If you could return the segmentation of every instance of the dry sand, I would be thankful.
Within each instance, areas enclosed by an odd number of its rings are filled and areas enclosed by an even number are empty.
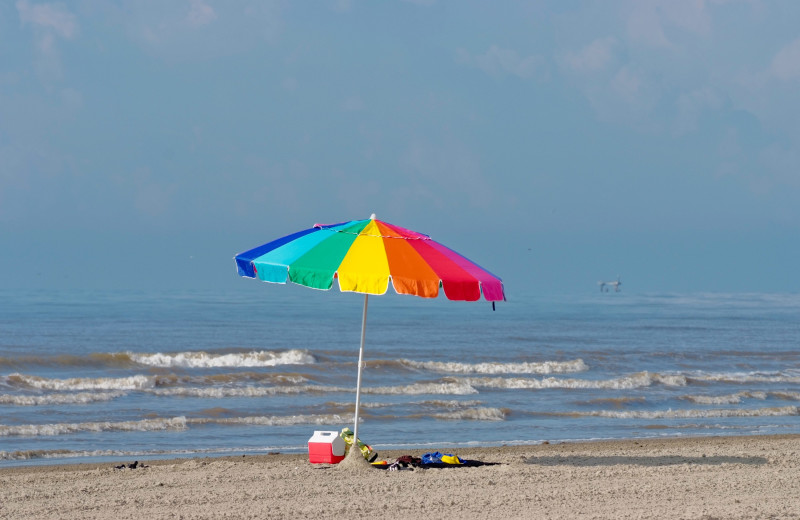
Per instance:
[[[601,518],[616,519],[639,518],[800,518],[800,436],[757,436],[577,443],[514,447],[447,450],[469,459],[503,463],[484,467],[392,471],[309,464],[305,455],[273,455],[158,461],[148,461],[149,468],[114,470],[112,464],[8,468],[0,469],[0,518],[158,519],[163,518],[332,518],[343,520],[358,518]],[[395,458],[405,453],[384,451],[381,458]]]

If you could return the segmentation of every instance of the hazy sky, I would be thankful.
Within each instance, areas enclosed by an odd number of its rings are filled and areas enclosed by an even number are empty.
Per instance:
[[[508,292],[597,292],[596,281],[622,276],[625,291],[799,291],[800,276],[800,3],[793,0],[513,1],[342,1],[82,0],[58,2],[11,0],[0,3],[0,288],[235,288],[254,281],[237,278],[233,255],[316,223],[366,218],[374,212],[383,220],[429,234],[504,278]]]

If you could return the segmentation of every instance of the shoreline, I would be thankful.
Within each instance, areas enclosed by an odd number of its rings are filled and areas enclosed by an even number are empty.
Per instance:
[[[162,465],[167,463],[176,464],[191,460],[239,460],[242,456],[253,460],[278,456],[307,458],[307,452],[304,448],[300,450],[284,451],[277,448],[270,451],[251,452],[246,449],[231,451],[227,453],[210,451],[206,453],[164,454],[132,454],[126,457],[117,455],[106,457],[67,457],[68,462],[58,458],[36,457],[25,459],[0,459],[0,472],[28,468],[40,468],[44,472],[49,468],[59,468],[64,469],[88,467],[94,469],[100,467],[111,467],[136,460],[149,464]],[[464,445],[449,445],[445,444],[416,448],[417,447],[376,449],[379,454],[393,454],[397,456],[410,453],[423,453],[436,451],[452,453],[464,453],[479,450],[490,450],[523,449],[549,445],[589,445],[615,443],[696,440],[707,438],[800,438],[800,433],[764,433],[766,434],[722,435],[713,434],[703,435],[682,435],[655,437],[603,438],[593,439],[532,441],[528,443],[490,443],[483,445],[476,443],[471,443]]]
[[[555,449],[556,446],[561,447],[575,446],[580,447],[638,444],[644,444],[695,442],[701,443],[705,439],[796,439],[800,449],[800,434],[766,434],[689,436],[645,437],[639,438],[578,440],[533,442],[529,444],[521,444],[450,446],[444,444],[440,447],[397,449],[376,449],[381,458],[391,458],[390,462],[400,456],[411,453],[418,454],[435,451],[462,454],[466,457],[471,453],[501,453],[539,449]],[[157,456],[140,456],[139,462],[152,466],[174,465],[194,461],[212,462],[217,461],[239,462],[245,459],[250,462],[264,463],[279,457],[308,463],[308,454],[304,452],[281,452],[276,450],[271,452],[254,454],[247,453],[239,454],[198,454],[161,458]],[[127,464],[136,460],[137,456],[133,455],[128,458],[115,457],[113,460],[93,461],[58,462],[56,458],[51,464],[42,459],[25,466],[25,460],[0,461],[0,476],[4,472],[14,472],[18,470],[26,470],[46,472],[50,470],[71,471],[106,469],[122,464]],[[324,464],[311,466],[337,466]],[[6,467],[3,462],[12,464]]]
[[[142,517],[211,518],[330,518],[405,517],[411,514],[445,518],[482,518],[490,515],[505,518],[710,518],[797,518],[800,513],[800,484],[795,477],[800,466],[800,434],[756,436],[719,436],[618,440],[457,449],[442,446],[439,451],[472,460],[500,463],[492,466],[394,471],[367,468],[354,471],[341,465],[310,465],[307,454],[274,454],[147,460],[144,468],[116,470],[113,463],[87,463],[0,467],[0,518],[138,518]],[[419,450],[379,450],[380,458],[390,461],[404,454],[422,455]]]

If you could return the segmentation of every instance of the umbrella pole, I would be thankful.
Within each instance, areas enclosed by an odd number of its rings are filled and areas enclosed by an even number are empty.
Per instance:
[[[368,298],[368,294],[365,293],[362,320],[362,325],[360,346],[358,364],[356,396],[356,401],[355,408],[353,445],[352,446],[358,449],[358,429],[359,419],[360,399],[361,381],[363,362],[362,364],[365,339],[365,331],[367,315]]]

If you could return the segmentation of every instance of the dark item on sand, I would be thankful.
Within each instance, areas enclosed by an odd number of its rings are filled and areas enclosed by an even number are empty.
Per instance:
[[[127,465],[123,464],[116,466],[114,466],[114,469],[132,469],[143,468],[147,468],[148,466],[144,464],[140,464],[137,460],[132,463]]]
[[[422,461],[420,458],[409,455],[403,455],[395,460],[399,463],[409,465],[418,465],[422,463]]]

